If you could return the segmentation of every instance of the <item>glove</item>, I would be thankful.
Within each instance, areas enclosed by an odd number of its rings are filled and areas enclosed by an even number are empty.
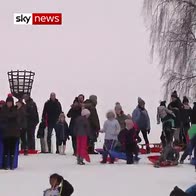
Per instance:
[[[150,129],[149,130],[148,128],[147,133],[150,134]]]

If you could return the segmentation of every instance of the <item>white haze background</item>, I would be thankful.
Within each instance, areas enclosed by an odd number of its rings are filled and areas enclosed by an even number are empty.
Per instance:
[[[58,99],[62,103],[64,112],[67,112],[75,96],[82,93],[87,97],[91,94],[96,94],[98,97],[98,110],[102,124],[105,119],[105,114],[108,110],[113,109],[116,101],[119,101],[123,106],[125,113],[131,113],[136,106],[138,96],[142,97],[146,102],[146,106],[151,117],[152,127],[151,141],[159,141],[160,127],[156,125],[156,108],[161,98],[161,86],[159,70],[156,66],[150,63],[149,51],[150,51],[148,34],[144,25],[142,14],[142,4],[143,0],[132,1],[128,0],[77,0],[73,1],[63,0],[59,1],[49,0],[20,0],[14,1],[8,0],[1,3],[1,10],[0,14],[1,18],[0,45],[0,64],[1,68],[0,77],[0,98],[5,99],[9,89],[7,77],[7,71],[21,69],[31,70],[36,72],[35,81],[33,87],[32,96],[38,106],[41,115],[44,103],[49,97],[50,92],[56,92]],[[63,26],[18,26],[13,24],[13,13],[31,13],[33,12],[59,12],[63,14]]]

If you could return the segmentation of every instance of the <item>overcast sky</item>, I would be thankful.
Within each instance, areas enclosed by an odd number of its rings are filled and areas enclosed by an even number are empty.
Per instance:
[[[57,96],[62,103],[64,111],[67,112],[75,96],[83,92],[87,97],[91,94],[97,94],[99,103],[98,108],[101,121],[105,120],[105,112],[113,108],[116,101],[121,102],[126,113],[131,113],[136,106],[137,102],[137,97],[140,96],[146,101],[146,107],[149,111],[152,123],[152,139],[157,141],[160,133],[160,127],[155,126],[156,108],[161,97],[160,88],[161,87],[159,70],[156,66],[151,64],[149,56],[148,34],[143,23],[142,12],[142,4],[143,0],[132,1],[128,0],[77,0],[73,1],[69,0],[20,0],[14,1],[8,0],[1,3],[1,13],[0,60],[1,69],[0,76],[0,98],[3,100],[9,91],[7,76],[7,71],[19,69],[24,70],[31,70],[36,72],[32,95],[38,106],[40,113],[42,110],[44,102],[48,99],[50,92],[56,92]],[[20,12],[26,13],[39,12],[59,12],[63,14],[63,26],[22,26],[13,24],[13,14]]]

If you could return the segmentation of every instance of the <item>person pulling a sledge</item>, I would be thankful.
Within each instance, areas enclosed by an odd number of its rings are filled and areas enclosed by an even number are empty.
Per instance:
[[[126,119],[125,122],[126,127],[119,133],[118,138],[119,141],[121,145],[121,151],[126,153],[127,160],[127,164],[132,164],[134,163],[134,159],[133,155],[135,155],[135,160],[137,163],[139,159],[138,158],[139,149],[137,143],[141,141],[141,137],[140,139],[139,137],[136,130],[135,130],[133,121],[130,119]]]

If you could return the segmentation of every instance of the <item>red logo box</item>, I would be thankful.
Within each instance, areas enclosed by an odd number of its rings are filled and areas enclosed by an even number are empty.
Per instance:
[[[33,13],[32,16],[32,25],[61,25],[62,23],[62,14],[60,13]]]

